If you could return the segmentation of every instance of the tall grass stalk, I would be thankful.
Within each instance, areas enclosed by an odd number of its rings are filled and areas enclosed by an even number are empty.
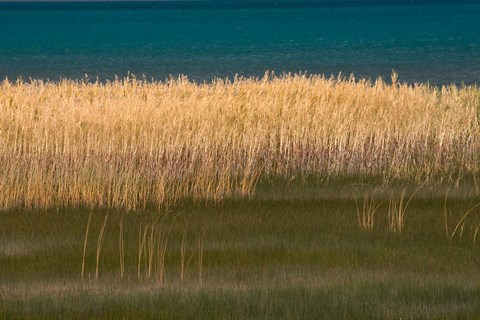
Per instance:
[[[151,223],[149,237],[147,243],[147,254],[148,256],[146,270],[146,278],[150,278],[154,269],[154,267],[155,249],[157,244],[155,234],[156,220]]]
[[[179,276],[182,286],[185,279],[186,271],[185,263],[186,251],[186,247],[187,239],[186,228],[183,233],[182,238],[180,252],[180,274]]]
[[[201,234],[198,239],[197,246],[198,262],[197,260],[198,274],[198,281],[199,285],[203,285],[204,280],[205,278],[205,274],[203,266],[204,256],[204,246],[206,230],[205,228],[204,230]]]
[[[447,206],[447,202],[448,194],[449,190],[447,189],[445,196],[444,203],[444,218],[445,228],[445,232],[447,239],[450,237],[448,225],[448,217]]]
[[[87,223],[85,234],[84,242],[82,259],[81,276],[82,280],[84,278],[85,266],[86,254],[89,231],[92,217],[92,211],[90,211]]]
[[[460,238],[463,233],[463,229],[464,227],[465,221],[470,214],[477,208],[480,206],[480,203],[477,203],[477,204],[468,209],[464,214],[459,220],[456,225],[451,235],[450,236],[450,240],[452,240],[460,229],[461,233]],[[474,235],[474,243],[476,239],[476,233],[477,235],[478,228],[477,228]]]
[[[121,218],[119,225],[119,257],[120,271],[120,275],[122,279],[124,277],[125,267],[125,252],[124,239],[124,235],[123,218]]]
[[[95,278],[98,279],[99,277],[99,263],[101,251],[103,243],[105,237],[105,233],[108,217],[108,211],[105,216],[105,218],[101,226],[97,242],[96,259],[96,261]]]
[[[142,233],[142,226],[140,226],[139,231],[138,253],[137,273],[137,277],[140,279],[141,278],[142,262],[142,257],[145,257],[145,266],[146,264],[146,242],[148,229],[148,225],[146,225]]]
[[[476,242],[478,233],[480,229],[480,222],[475,229],[474,235],[473,238],[473,243],[475,243]]]

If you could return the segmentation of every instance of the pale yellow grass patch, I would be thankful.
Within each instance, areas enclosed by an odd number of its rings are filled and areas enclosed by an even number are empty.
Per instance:
[[[459,88],[453,87],[432,88],[425,85],[412,86],[377,82],[330,79],[319,76],[289,76],[214,82],[207,84],[197,84],[181,79],[164,82],[147,82],[130,79],[108,83],[86,83],[66,80],[57,83],[36,81],[29,83],[4,81],[0,86],[0,208],[68,206],[93,206],[132,209],[141,209],[149,205],[158,207],[174,203],[185,198],[217,200],[229,196],[244,196],[252,193],[258,180],[273,177],[283,178],[312,176],[329,177],[352,175],[382,175],[389,178],[442,179],[456,179],[467,174],[477,174],[479,169],[479,122],[480,90],[474,87]]]

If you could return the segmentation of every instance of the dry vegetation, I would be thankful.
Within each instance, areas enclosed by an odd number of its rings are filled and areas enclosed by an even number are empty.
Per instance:
[[[71,206],[94,206],[133,209],[171,204],[184,198],[211,199],[252,194],[258,179],[302,177],[330,177],[350,175],[379,175],[393,179],[456,179],[479,172],[480,137],[479,122],[480,90],[474,87],[430,87],[426,85],[411,86],[395,83],[356,81],[352,79],[329,79],[319,76],[288,76],[257,79],[238,79],[232,82],[219,80],[208,84],[196,84],[182,78],[165,82],[150,82],[128,79],[107,83],[86,83],[77,81],[13,83],[5,80],[0,86],[0,208]]]

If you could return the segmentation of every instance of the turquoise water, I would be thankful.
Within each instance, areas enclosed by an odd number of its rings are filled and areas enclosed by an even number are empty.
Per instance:
[[[170,75],[184,74],[197,81],[209,80],[215,77],[230,77],[236,74],[247,76],[261,76],[266,71],[320,73],[324,74],[353,73],[358,77],[388,77],[392,69],[398,72],[401,80],[409,82],[428,82],[436,84],[480,83],[480,4],[473,2],[443,1],[440,6],[434,2],[409,5],[399,2],[393,6],[387,1],[283,3],[284,5],[261,5],[238,2],[210,5],[199,3],[0,3],[0,78],[38,78],[47,79],[97,77],[103,80],[132,73],[149,78],[164,79]]]

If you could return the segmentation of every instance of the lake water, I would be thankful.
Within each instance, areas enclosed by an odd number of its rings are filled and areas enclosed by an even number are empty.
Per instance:
[[[131,73],[161,80],[171,75],[183,74],[197,81],[209,80],[215,77],[231,77],[236,74],[247,76],[262,76],[266,71],[319,73],[324,74],[353,73],[358,77],[389,77],[392,69],[398,71],[400,80],[410,82],[429,82],[434,84],[463,83],[480,83],[480,4],[475,1],[447,1],[397,2],[393,6],[391,1],[312,1],[306,2],[280,2],[276,4],[259,2],[238,2],[86,3],[0,3],[0,78],[38,78],[47,79],[97,77],[103,80]]]

